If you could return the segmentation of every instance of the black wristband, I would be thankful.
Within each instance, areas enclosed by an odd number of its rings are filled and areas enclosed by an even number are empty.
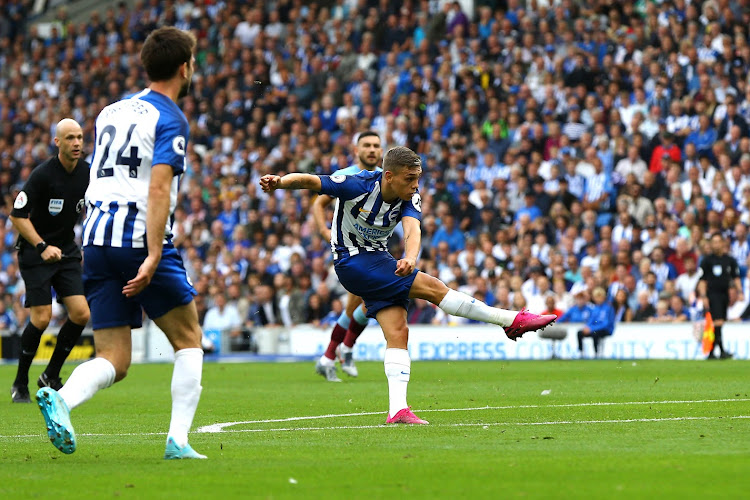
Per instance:
[[[42,241],[36,245],[36,249],[39,254],[41,255],[48,246],[48,244],[44,241]]]

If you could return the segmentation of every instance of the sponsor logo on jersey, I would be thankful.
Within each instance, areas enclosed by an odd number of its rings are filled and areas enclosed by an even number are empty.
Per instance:
[[[714,265],[712,269],[714,276],[721,276],[722,272],[722,266],[720,265]]]
[[[360,207],[359,210],[360,213],[370,213],[371,211]]]
[[[24,208],[27,204],[28,203],[28,199],[27,195],[24,191],[20,191],[15,200],[14,204],[14,208],[16,209],[20,209]]]
[[[64,199],[49,199],[48,210],[51,215],[55,216],[61,213],[62,209],[63,209]]]
[[[173,140],[172,145],[173,149],[176,153],[180,155],[185,156],[185,139],[182,135],[177,135]]]

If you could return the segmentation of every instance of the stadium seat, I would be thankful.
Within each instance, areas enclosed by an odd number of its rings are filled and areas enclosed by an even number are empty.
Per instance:
[[[568,332],[566,327],[556,326],[552,326],[554,327],[549,327],[539,332],[539,337],[543,339],[550,339],[552,342],[552,354],[550,359],[560,359],[556,352],[557,344],[566,338]]]

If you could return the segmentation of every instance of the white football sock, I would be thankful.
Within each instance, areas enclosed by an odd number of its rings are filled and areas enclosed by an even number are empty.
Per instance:
[[[410,365],[411,361],[408,351],[404,349],[394,348],[386,348],[384,358],[384,366],[389,388],[389,416],[392,417],[399,411],[408,407],[407,402],[407,388],[410,377]]]
[[[202,348],[188,348],[176,351],[171,385],[172,403],[172,411],[168,438],[172,437],[179,447],[184,447],[188,442],[188,435],[198,404],[202,389],[201,385],[203,354]]]
[[[320,360],[320,364],[327,367],[330,366],[335,366],[335,360],[327,358],[325,354],[321,356]]]
[[[107,388],[113,384],[116,376],[116,370],[110,361],[101,357],[97,357],[92,360],[86,362],[75,368],[59,393],[62,398],[71,410],[88,400],[99,390]]]
[[[450,289],[438,306],[444,311],[449,314],[466,318],[494,324],[504,327],[509,327],[513,322],[518,312],[493,307],[489,306],[483,302],[474,298],[467,294],[451,289]]]

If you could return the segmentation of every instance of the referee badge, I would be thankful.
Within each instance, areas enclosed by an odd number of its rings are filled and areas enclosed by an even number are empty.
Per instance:
[[[20,191],[15,200],[14,204],[14,208],[16,209],[20,209],[24,208],[27,204],[28,202],[28,198],[25,192],[24,191]]]
[[[48,210],[51,215],[55,216],[61,213],[64,203],[64,199],[49,199]]]

